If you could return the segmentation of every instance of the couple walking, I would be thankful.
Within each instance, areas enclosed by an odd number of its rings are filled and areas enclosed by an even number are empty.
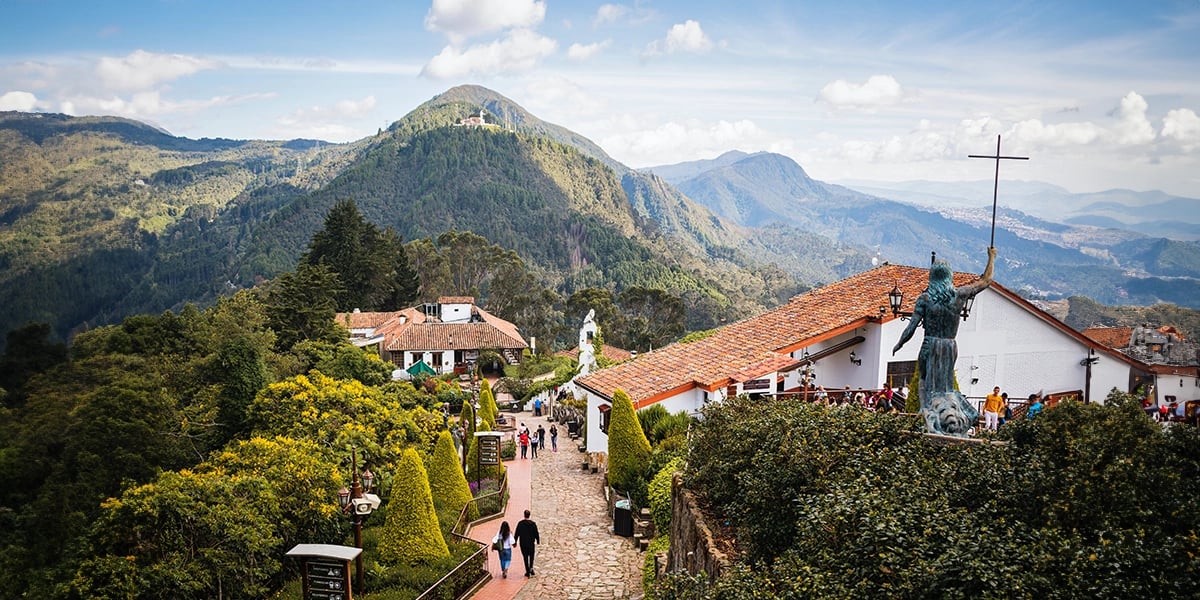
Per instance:
[[[512,547],[519,544],[525,568],[525,576],[529,577],[536,574],[533,567],[536,544],[541,544],[536,523],[530,519],[530,510],[524,510],[524,518],[517,524],[515,532],[511,531],[508,521],[502,522],[499,532],[493,539],[493,548],[498,551],[503,578],[507,578],[507,572],[512,556]]]

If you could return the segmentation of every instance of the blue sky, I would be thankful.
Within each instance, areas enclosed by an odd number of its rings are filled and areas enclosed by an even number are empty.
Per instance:
[[[990,153],[1002,134],[1005,153],[1028,155],[1031,161],[1003,165],[1002,178],[1046,181],[1079,193],[1119,187],[1200,197],[1200,0],[1133,2],[943,2],[655,1],[616,3],[557,0],[308,1],[226,0],[98,1],[2,0],[0,24],[0,109],[118,115],[146,121],[186,137],[353,140],[372,134],[455,84],[487,85],[545,119],[582,133],[629,166],[640,167],[713,157],[729,149],[774,151],[793,157],[815,178],[896,181],[989,179],[993,166],[965,155]]]

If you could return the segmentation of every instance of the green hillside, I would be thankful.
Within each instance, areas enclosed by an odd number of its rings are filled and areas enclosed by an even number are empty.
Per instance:
[[[356,145],[331,145],[299,140],[275,141],[193,140],[175,137],[141,123],[125,119],[0,112],[0,307],[0,331],[8,331],[30,321],[48,321],[60,338],[82,328],[113,322],[128,314],[162,311],[188,301],[207,302],[224,292],[237,247],[246,240],[255,222],[263,219],[290,200],[329,181],[355,155]]]
[[[446,231],[475,232],[497,246],[515,251],[536,283],[561,299],[582,288],[606,288],[616,293],[632,287],[657,288],[694,299],[688,323],[706,328],[726,316],[774,305],[800,290],[793,277],[753,255],[765,251],[751,230],[722,221],[656,177],[625,168],[584,137],[540,120],[502,96],[478,86],[460,86],[425,103],[377,135],[344,146],[308,141],[188,140],[127,119],[19,113],[0,114],[0,306],[0,331],[8,331],[31,321],[49,322],[58,338],[135,314],[177,309],[189,301],[205,305],[221,295],[252,286],[294,268],[308,241],[336,201],[351,199],[371,222],[395,229],[407,241],[433,239]],[[454,126],[482,109],[491,127]]]

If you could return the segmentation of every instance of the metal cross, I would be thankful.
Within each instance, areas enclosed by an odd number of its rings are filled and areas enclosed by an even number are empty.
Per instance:
[[[995,155],[968,155],[969,158],[981,158],[992,159],[996,160],[993,199],[993,206],[991,236],[989,247],[994,247],[994,235],[997,210],[997,201],[999,170],[1000,160],[1004,159],[1021,160],[1029,160],[1029,157],[1013,156],[1004,156],[1000,154],[1001,136],[997,134],[997,147]]]

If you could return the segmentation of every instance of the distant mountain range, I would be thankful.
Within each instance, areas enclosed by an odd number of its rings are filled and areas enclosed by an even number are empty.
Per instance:
[[[822,234],[838,242],[874,250],[877,260],[916,265],[927,264],[931,251],[961,270],[980,270],[991,233],[991,182],[986,187],[987,206],[962,198],[969,193],[982,197],[980,184],[903,185],[897,194],[881,187],[835,185],[813,180],[791,158],[771,153],[750,154],[732,151],[711,160],[690,162],[645,169],[672,183],[686,195],[738,224],[765,230],[780,225]],[[1134,229],[1088,225],[1089,209],[1101,210],[1090,218],[1119,214],[1128,219],[1152,216],[1200,201],[1151,193],[1113,191],[1095,194],[1072,194],[1046,184],[1004,183],[1004,199],[998,215],[995,244],[1000,250],[997,278],[1011,287],[1053,299],[1073,295],[1087,296],[1107,304],[1151,304],[1162,301],[1200,308],[1200,246],[1194,241],[1171,239],[1167,235],[1149,236]],[[1035,207],[1053,204],[1056,209],[1039,209],[1040,218],[1010,207],[1014,205]],[[1183,230],[1190,226],[1187,218],[1179,218],[1174,229]],[[1072,222],[1054,222],[1054,216],[1067,213]],[[1188,212],[1192,220],[1200,220],[1195,209]]]
[[[883,261],[923,265],[933,250],[960,270],[981,269],[990,218],[975,201],[931,208],[912,199],[941,196],[928,188],[872,193],[813,180],[792,160],[777,154],[730,152],[716,159],[633,171],[591,141],[563,127],[544,122],[500,94],[478,86],[458,86],[422,104],[380,133],[346,145],[306,140],[275,141],[180,138],[141,123],[119,118],[0,112],[0,318],[0,333],[34,320],[49,322],[60,336],[139,313],[155,313],[253,286],[292,268],[331,206],[349,197],[373,223],[394,228],[407,240],[431,239],[448,230],[472,231],[520,255],[544,286],[563,296],[585,287],[659,287],[686,298],[691,328],[704,328],[776,305],[805,287],[846,277]],[[1080,294],[1107,304],[1148,304],[1160,301],[1200,307],[1200,251],[1195,243],[1056,220],[1053,216],[1004,208],[995,236],[1003,260],[996,276],[1007,285],[1052,298]],[[1123,214],[1116,195],[1093,196],[1094,214],[1075,201],[1071,219],[1117,218]],[[1145,216],[1187,199],[1140,197]],[[461,119],[483,112],[487,127],[458,126]]]
[[[1140,192],[1118,189],[1089,193],[1071,193],[1059,187],[1044,183],[1001,180],[999,190],[1001,205],[1048,221],[1130,231],[1148,236],[1187,241],[1200,241],[1200,199],[1172,196],[1159,191]],[[861,192],[937,209],[989,209],[993,192],[993,181],[951,182],[910,181],[897,183],[849,180],[838,183]]]

